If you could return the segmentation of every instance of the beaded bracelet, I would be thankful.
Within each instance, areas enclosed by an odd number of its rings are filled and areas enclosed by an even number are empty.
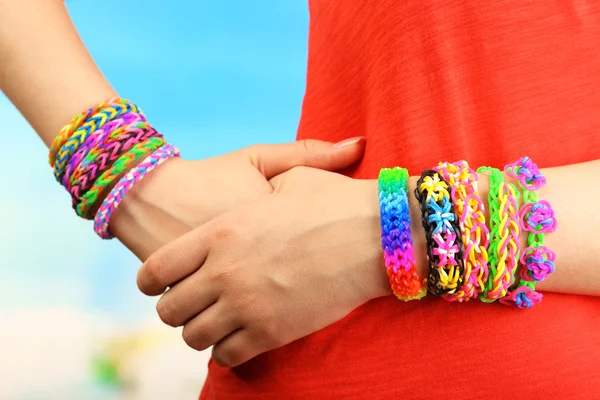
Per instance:
[[[484,204],[479,195],[477,174],[471,169],[466,161],[459,161],[455,163],[440,163],[434,169],[451,185],[451,195],[459,222],[459,226],[462,233],[462,241],[464,248],[465,279],[461,289],[452,294],[444,295],[443,299],[451,301],[467,301],[471,298],[477,298],[484,288],[484,284],[488,277],[488,257],[487,248],[489,244],[489,230],[486,225]]]
[[[426,295],[427,291],[416,271],[414,251],[412,242],[407,191],[408,171],[398,167],[390,169],[385,168],[380,170],[378,184],[382,237],[382,247],[384,251],[384,258],[387,272],[393,292],[399,300],[407,301],[420,299]]]
[[[97,177],[102,175],[122,154],[128,151],[137,144],[146,142],[151,138],[162,137],[148,122],[137,122],[116,129],[109,135],[107,143],[101,143],[97,146],[89,149],[89,151],[80,164],[75,169],[69,180],[70,192],[72,196],[73,206],[76,207],[81,197],[90,189]]]
[[[504,182],[504,177],[498,169],[489,167],[481,167],[476,171],[479,173],[486,172],[490,173],[490,190],[488,195],[490,212],[490,243],[488,251],[489,263],[489,276],[483,291],[480,296],[482,302],[492,302],[506,295],[507,291],[514,281],[515,272],[518,265],[520,245],[520,231],[518,209],[518,200],[519,194],[514,185]]]
[[[120,204],[124,197],[131,188],[158,166],[169,159],[175,157],[179,157],[180,153],[177,147],[167,144],[157,150],[125,175],[117,184],[103,202],[101,206],[98,210],[94,219],[94,230],[102,239],[111,239],[113,237],[108,228],[111,217]]]
[[[505,167],[505,174],[519,180],[523,194],[524,204],[521,208],[520,215],[520,225],[522,230],[528,233],[528,247],[523,250],[520,259],[521,263],[524,267],[520,270],[520,279],[517,287],[509,291],[506,296],[500,299],[501,304],[512,305],[519,308],[530,308],[542,301],[543,294],[535,291],[535,284],[544,280],[555,270],[555,264],[556,256],[555,252],[544,246],[544,234],[554,232],[557,226],[557,220],[550,204],[546,201],[539,201],[536,191],[547,182],[535,163],[528,157],[523,157],[516,162]]]
[[[51,164],[54,168],[54,174],[57,180],[61,182],[66,165],[71,157],[85,141],[91,133],[100,128],[106,123],[113,119],[130,112],[141,113],[143,112],[134,104],[125,99],[118,98],[109,100],[109,101],[98,106],[98,111],[85,120],[85,122],[75,130],[72,129],[78,125],[75,121],[68,124],[69,128],[63,128],[61,132],[52,145],[49,157]],[[75,116],[74,120],[80,121],[79,116]]]
[[[129,167],[137,161],[160,147],[165,143],[163,137],[152,137],[148,141],[136,145],[126,153],[120,156],[111,167],[102,174],[94,183],[90,190],[82,196],[80,202],[75,208],[78,215],[86,219],[94,218],[89,215],[90,211],[98,200],[98,196],[102,194],[106,187],[110,185]]]
[[[449,191],[450,186],[435,170],[425,170],[419,179],[414,194],[420,206],[422,213],[422,224],[426,235],[427,253],[430,270],[428,276],[428,288],[433,294],[440,295],[455,293],[462,288],[464,277],[463,244],[456,214]]]

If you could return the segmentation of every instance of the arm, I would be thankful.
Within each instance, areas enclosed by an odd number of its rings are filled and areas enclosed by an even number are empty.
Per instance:
[[[192,348],[203,350],[213,345],[213,356],[220,365],[235,366],[265,351],[281,346],[318,330],[337,321],[368,300],[392,294],[382,258],[377,181],[351,179],[340,175],[299,167],[272,180],[276,193],[252,205],[225,214],[179,238],[150,257],[138,273],[138,286],[147,295],[160,295],[170,286],[157,305],[157,311],[164,322],[172,326],[184,326],[183,338]],[[557,253],[556,271],[537,288],[542,290],[577,294],[600,295],[600,241],[595,237],[600,221],[600,211],[573,195],[575,188],[586,187],[585,198],[592,199],[600,198],[600,187],[585,183],[593,182],[600,167],[600,160],[576,165],[544,170],[548,183],[539,196],[551,203],[558,217],[558,231],[547,236],[546,244]],[[418,271],[421,279],[427,275],[424,232],[420,222],[421,215],[413,195],[409,200]],[[488,180],[481,177],[481,198],[487,199]],[[411,177],[409,184],[409,194],[415,188],[417,177]]]
[[[297,165],[311,165],[315,167],[333,169],[344,168],[355,162],[362,154],[364,141],[358,140],[349,146],[336,147],[324,142],[308,142],[276,146],[258,146],[206,160],[197,161],[169,160],[130,191],[111,220],[110,230],[139,257],[143,259],[164,244],[235,205],[254,200],[273,191],[267,179]],[[0,0],[0,88],[20,111],[48,147],[59,131],[74,115],[100,102],[116,96],[116,92],[98,68],[79,37],[62,0]],[[236,171],[236,178],[224,178],[228,171]]]
[[[48,147],[61,127],[75,115],[99,102],[116,96],[116,92],[102,74],[85,48],[72,23],[62,0],[0,0],[0,88],[20,111]]]
[[[597,228],[600,224],[600,212],[587,199],[600,198],[600,187],[589,184],[595,181],[600,170],[600,160],[554,168],[542,169],[548,183],[538,191],[540,200],[546,200],[552,205],[558,220],[558,228],[556,232],[546,235],[546,246],[555,251],[557,256],[556,269],[547,279],[536,286],[540,290],[565,293],[600,296],[600,261],[596,255],[600,253],[600,242],[597,238]],[[417,248],[419,275],[426,276],[426,267],[425,246],[423,242],[424,232],[420,222],[420,211],[414,196],[409,196],[413,237],[421,245]],[[480,180],[480,194],[482,199],[486,199],[489,188],[489,180],[484,178]],[[416,185],[417,177],[411,177],[409,191],[411,194]],[[526,247],[526,235],[522,235],[521,248]],[[507,182],[517,182],[507,177]]]

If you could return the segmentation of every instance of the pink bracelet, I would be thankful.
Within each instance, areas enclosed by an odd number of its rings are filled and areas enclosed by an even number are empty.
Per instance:
[[[112,214],[117,208],[127,193],[134,185],[145,177],[148,173],[167,160],[174,157],[179,157],[180,153],[177,147],[167,144],[158,149],[125,175],[117,184],[103,202],[94,219],[94,231],[103,239],[111,239],[113,237],[108,228],[109,222]]]

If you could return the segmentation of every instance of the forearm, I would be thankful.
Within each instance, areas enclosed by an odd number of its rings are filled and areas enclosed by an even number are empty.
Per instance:
[[[104,77],[85,48],[74,27],[62,0],[0,0],[0,88],[19,110],[35,130],[48,147],[60,129],[64,125],[75,115],[99,102],[115,96],[115,91]]]
[[[597,236],[597,228],[600,224],[600,213],[588,199],[600,199],[600,187],[589,183],[597,181],[597,174],[600,169],[600,160],[591,162],[541,170],[548,182],[539,192],[539,200],[546,200],[552,205],[558,220],[557,231],[545,236],[547,246],[557,253],[556,271],[536,286],[541,290],[565,293],[591,295],[600,295],[600,261],[597,256],[600,252],[600,240]],[[427,275],[427,266],[423,228],[421,224],[421,214],[417,202],[412,193],[415,188],[418,177],[411,177],[409,184],[409,203],[411,212],[412,234],[415,246],[419,276],[423,277]],[[481,175],[479,182],[480,196],[486,202],[489,189],[489,180]],[[526,235],[522,235],[521,247],[526,247]],[[507,181],[513,181],[507,177]]]

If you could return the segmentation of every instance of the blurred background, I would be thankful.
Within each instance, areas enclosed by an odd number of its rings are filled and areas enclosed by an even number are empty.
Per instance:
[[[136,289],[135,278],[140,262],[116,241],[106,242],[96,237],[89,222],[78,219],[71,209],[69,196],[54,180],[47,162],[47,149],[7,99],[0,94],[0,135],[10,150],[0,158],[0,168],[6,172],[0,195],[0,400],[111,400],[196,399],[203,383],[209,354],[196,352],[185,347],[179,331],[162,325],[155,313],[155,299],[147,298]],[[305,82],[308,15],[306,1],[258,0],[252,2],[187,0],[170,1],[66,0],[73,20],[96,62],[121,95],[141,105],[152,124],[181,149],[184,158],[206,158],[256,143],[273,143],[294,140]]]

